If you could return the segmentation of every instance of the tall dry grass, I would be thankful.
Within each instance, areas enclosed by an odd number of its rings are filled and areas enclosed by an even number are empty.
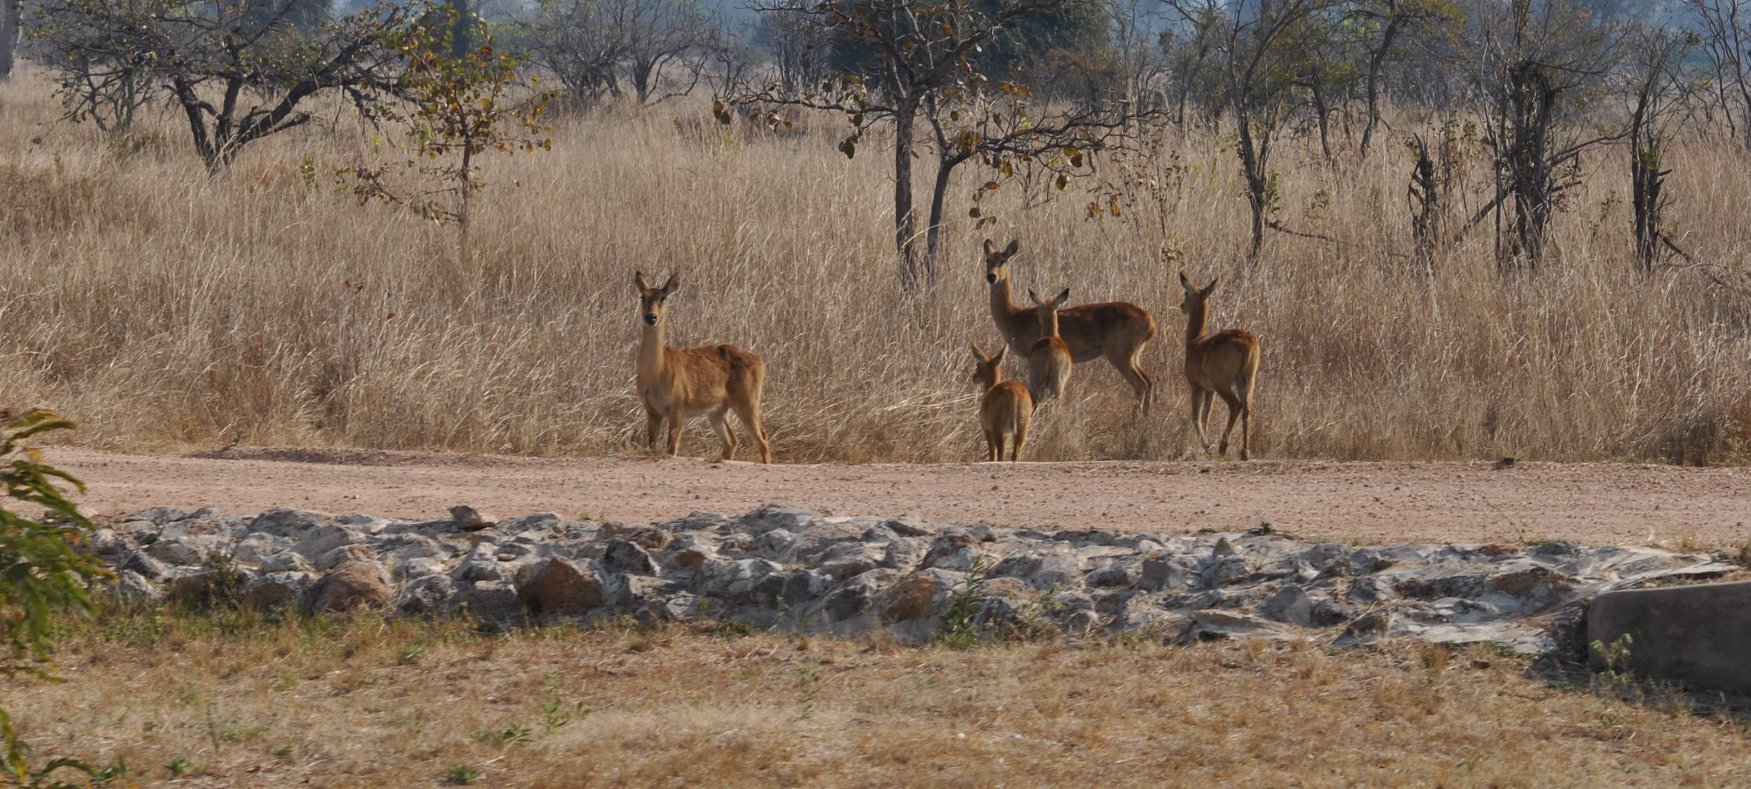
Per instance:
[[[1176,132],[1141,169],[1161,188],[1117,218],[1089,219],[1081,193],[1025,210],[1010,186],[994,195],[1001,224],[978,231],[955,209],[941,286],[915,300],[897,291],[885,156],[846,161],[834,148],[834,128],[789,139],[719,130],[700,105],[619,111],[561,122],[552,153],[488,162],[471,265],[458,264],[452,232],[386,206],[361,207],[337,193],[327,173],[379,152],[355,128],[310,128],[254,146],[227,176],[207,178],[171,117],[151,121],[144,144],[123,148],[62,122],[44,79],[28,76],[0,89],[0,402],[51,404],[82,422],[82,442],[140,450],[246,443],[411,448],[547,455],[631,452],[643,427],[632,385],[637,326],[632,271],[680,272],[684,285],[670,306],[674,343],[735,342],[767,357],[766,415],[780,461],[967,461],[980,451],[968,340],[995,345],[977,248],[984,236],[1021,238],[1017,287],[1072,287],[1073,302],[1128,299],[1155,313],[1160,331],[1144,358],[1159,390],[1157,413],[1143,420],[1117,374],[1100,362],[1079,369],[1069,397],[1041,412],[1029,449],[1039,459],[1180,457],[1196,450],[1188,439],[1176,271],[1221,278],[1212,320],[1253,330],[1265,346],[1254,422],[1260,457],[1433,458],[1498,456],[1731,461],[1751,451],[1751,298],[1677,268],[1642,277],[1632,269],[1621,151],[1595,153],[1556,223],[1553,258],[1538,274],[1505,278],[1496,272],[1486,232],[1441,256],[1432,280],[1408,270],[1407,153],[1387,145],[1365,162],[1319,163],[1308,139],[1279,145],[1284,222],[1338,239],[1336,244],[1276,235],[1256,270],[1244,265],[1246,209],[1230,141],[1215,133]],[[1699,257],[1738,265],[1750,239],[1751,167],[1733,147],[1693,142],[1672,157],[1673,227]],[[683,452],[715,454],[707,427],[691,427]],[[313,189],[298,169],[308,155],[321,176]]]

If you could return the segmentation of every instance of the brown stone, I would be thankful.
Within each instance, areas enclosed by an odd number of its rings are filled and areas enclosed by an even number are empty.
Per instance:
[[[582,615],[602,605],[604,597],[604,585],[594,570],[562,558],[552,558],[539,565],[520,579],[518,594],[535,613],[548,615],[569,616]]]
[[[315,591],[312,607],[317,612],[335,612],[348,611],[359,608],[374,609],[388,608],[392,596],[381,567],[374,562],[354,560],[343,563],[323,578]]]
[[[922,573],[914,573],[903,578],[888,591],[880,617],[884,625],[919,618],[929,613],[936,594],[936,586],[932,576]]]

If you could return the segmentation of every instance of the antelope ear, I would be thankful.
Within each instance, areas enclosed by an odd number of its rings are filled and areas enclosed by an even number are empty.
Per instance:
[[[1031,288],[1028,292],[1030,300],[1037,306],[1045,306],[1045,304]]]
[[[1070,299],[1070,289],[1066,288],[1053,300],[1054,306],[1062,306]]]
[[[995,244],[988,238],[983,241],[983,251],[985,256],[988,257],[992,256],[996,251]]]
[[[1212,279],[1211,283],[1200,291],[1200,295],[1207,297],[1215,290],[1219,282],[1219,277]]]
[[[670,295],[677,290],[679,285],[678,280],[678,273],[673,273],[662,288],[662,294],[666,296]]]
[[[1007,352],[1007,345],[1000,346],[999,350],[993,355],[989,357],[989,361],[994,364],[999,363],[1003,360]]]
[[[1195,290],[1187,277],[1182,270],[1179,274],[1179,282],[1181,283],[1182,287],[1189,291]]]
[[[1004,253],[1007,256],[1014,255],[1019,249],[1019,239],[1012,239],[1005,248]]]
[[[989,358],[976,343],[969,342],[969,345],[972,352],[977,359],[982,362],[989,361]]]
[[[650,290],[650,286],[641,271],[635,271],[635,286],[640,290],[641,294],[645,291]]]

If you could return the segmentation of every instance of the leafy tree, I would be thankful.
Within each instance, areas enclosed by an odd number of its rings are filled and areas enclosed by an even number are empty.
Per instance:
[[[0,505],[0,680],[22,675],[51,678],[50,664],[57,617],[67,613],[90,617],[94,607],[87,585],[110,574],[93,555],[81,548],[95,527],[72,503],[62,486],[82,491],[84,485],[72,476],[44,463],[39,451],[26,442],[43,433],[72,428],[72,424],[40,409],[18,415],[4,414],[0,434],[0,483],[8,500],[45,513],[31,518]],[[19,739],[5,710],[0,708],[0,772],[22,785],[34,785],[59,768],[82,766],[70,760],[53,760],[39,767],[32,767],[28,746]]]
[[[821,87],[793,94],[781,84],[741,95],[730,102],[758,113],[789,105],[841,113],[852,125],[852,133],[840,143],[840,151],[852,157],[866,133],[879,126],[892,128],[895,244],[900,257],[899,278],[903,290],[914,293],[936,282],[948,188],[956,168],[977,161],[1004,179],[1028,167],[1050,167],[1063,176],[1087,170],[1086,152],[1120,141],[1138,111],[1130,105],[1051,107],[1032,101],[1032,88],[996,75],[1015,69],[1016,61],[1000,54],[985,58],[988,49],[1000,53],[1016,47],[1011,37],[1029,21],[1084,13],[1096,0],[828,0],[805,8],[792,4],[761,7],[764,13],[790,15],[792,23],[818,31],[833,49],[832,66]],[[920,232],[913,188],[913,164],[925,148],[934,165],[928,217]],[[1000,180],[985,181],[984,190],[998,188]],[[719,120],[729,122],[728,109],[720,107]]]
[[[224,169],[248,144],[309,122],[313,116],[303,107],[316,96],[336,93],[370,118],[382,102],[397,95],[404,74],[402,53],[389,44],[390,34],[407,29],[420,11],[419,6],[385,5],[319,23],[306,31],[291,23],[295,15],[310,6],[305,0],[262,0],[253,4],[217,0],[49,0],[40,9],[40,23],[33,25],[33,34],[48,47],[51,62],[67,65],[56,70],[57,87],[73,119],[84,119],[103,107],[136,106],[136,100],[164,98],[184,114],[194,147],[211,173]]]

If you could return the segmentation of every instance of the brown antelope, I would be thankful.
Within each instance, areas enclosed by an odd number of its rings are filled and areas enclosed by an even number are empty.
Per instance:
[[[1191,390],[1193,418],[1201,448],[1208,449],[1205,427],[1214,396],[1220,396],[1228,406],[1229,418],[1217,454],[1225,456],[1230,435],[1238,418],[1242,425],[1239,456],[1243,460],[1250,459],[1250,412],[1260,358],[1260,343],[1254,335],[1242,329],[1228,329],[1212,334],[1205,334],[1209,308],[1208,300],[1219,280],[1214,280],[1204,289],[1195,288],[1182,272],[1179,277],[1185,294],[1180,308],[1187,316],[1185,374]]]
[[[666,419],[668,423],[668,455],[678,453],[684,422],[689,417],[704,414],[723,443],[723,459],[733,459],[738,443],[726,420],[726,411],[733,410],[760,448],[761,463],[772,462],[767,436],[760,422],[759,405],[763,385],[764,363],[760,356],[728,344],[679,349],[665,346],[665,301],[679,286],[673,274],[661,288],[652,288],[640,272],[635,272],[635,285],[640,290],[642,333],[636,368],[639,395],[647,415],[647,441],[655,449],[659,430]]]
[[[1153,400],[1151,379],[1141,368],[1138,361],[1144,346],[1155,334],[1155,322],[1147,311],[1126,301],[1082,305],[1062,311],[1059,318],[1059,333],[1076,364],[1106,358],[1134,390],[1146,416]],[[1039,324],[1035,309],[1020,307],[1013,302],[1008,263],[1018,250],[1020,242],[1013,240],[999,251],[988,238],[984,243],[986,277],[990,293],[990,307],[993,318],[1008,347],[1019,355],[1030,353],[1039,336]]]
[[[988,461],[1002,461],[1006,439],[1010,441],[1009,459],[1012,463],[1018,461],[1026,440],[1034,403],[1028,388],[1018,381],[1002,379],[1001,363],[1008,349],[1000,346],[995,355],[986,355],[977,344],[972,344],[971,349],[977,360],[972,380],[984,393],[980,403],[980,420],[987,447]]]
[[[1039,338],[1030,349],[1028,360],[1029,388],[1037,406],[1064,393],[1074,364],[1071,351],[1060,335],[1060,308],[1067,302],[1070,292],[1067,288],[1050,301],[1043,301],[1030,289],[1029,298],[1035,305],[1039,323]]]

